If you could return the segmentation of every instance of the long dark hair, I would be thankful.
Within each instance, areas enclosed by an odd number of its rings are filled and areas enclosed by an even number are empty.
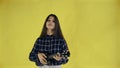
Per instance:
[[[55,28],[53,30],[54,34],[53,32],[53,36],[57,37],[58,38],[63,38],[64,39],[60,26],[58,18],[55,14],[52,14],[48,15],[48,16],[45,21],[43,26],[42,31],[40,37],[41,39],[41,37],[45,37],[47,34],[46,22],[48,21],[48,18],[52,16],[53,18],[54,16]]]

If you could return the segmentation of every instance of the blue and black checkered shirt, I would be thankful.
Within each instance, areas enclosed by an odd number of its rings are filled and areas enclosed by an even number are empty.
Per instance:
[[[30,60],[35,62],[37,66],[43,66],[43,64],[39,61],[37,53],[38,55],[38,52],[43,53],[46,55],[50,55],[58,53],[58,52],[61,53],[64,51],[67,51],[68,49],[67,45],[65,40],[61,38],[57,38],[52,35],[46,35],[45,37],[41,38],[37,38],[37,40],[35,42],[31,52],[30,51],[29,58]],[[59,65],[67,63],[68,59],[67,56],[66,58],[62,58],[60,61],[56,61],[55,59],[50,60],[51,63],[46,65]]]

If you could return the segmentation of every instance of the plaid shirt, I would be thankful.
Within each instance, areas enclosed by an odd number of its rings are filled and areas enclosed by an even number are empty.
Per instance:
[[[37,56],[38,52],[43,53],[46,55],[50,55],[58,53],[58,52],[61,53],[64,51],[67,51],[68,49],[67,45],[64,39],[58,38],[56,38],[52,35],[46,35],[45,37],[41,38],[37,38],[37,39],[34,44],[34,48],[33,46],[31,53],[30,51],[29,57],[30,61],[34,61],[35,62],[37,66],[43,66],[43,64],[39,61],[38,56],[38,54]],[[50,60],[50,63],[46,65],[59,65],[67,63],[68,59],[67,57],[65,58],[63,58],[59,61],[58,61],[54,59]]]

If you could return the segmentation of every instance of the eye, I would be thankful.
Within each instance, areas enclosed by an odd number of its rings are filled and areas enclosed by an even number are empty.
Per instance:
[[[50,22],[50,20],[47,21]]]

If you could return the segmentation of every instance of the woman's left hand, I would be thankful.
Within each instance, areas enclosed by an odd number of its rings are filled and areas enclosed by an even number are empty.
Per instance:
[[[60,53],[57,53],[57,55],[53,56],[54,59],[58,61],[60,61],[62,57],[61,58]]]

